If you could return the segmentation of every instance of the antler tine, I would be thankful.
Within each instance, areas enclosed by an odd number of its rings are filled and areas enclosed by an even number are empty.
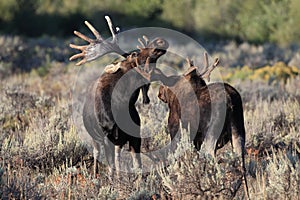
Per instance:
[[[140,38],[138,38],[138,42],[140,43],[142,47],[140,47],[142,48],[138,47],[139,49],[147,47],[146,46],[146,45],[142,39]]]
[[[84,40],[90,43],[94,40],[90,38],[83,34],[78,31],[74,31],[74,34]]]
[[[205,67],[208,68],[209,67],[208,56],[207,52],[204,52],[204,57]]]
[[[81,46],[76,45],[72,44],[69,45],[69,46],[74,49],[77,49],[82,51],[86,49],[87,45]]]
[[[188,67],[193,67],[194,65],[193,61],[188,57],[187,56],[186,60],[188,64]]]
[[[219,63],[219,58],[216,58],[214,63],[213,66],[216,67]]]
[[[105,18],[107,22],[113,38],[113,41],[117,41],[117,37],[116,37],[114,28],[111,20],[109,16],[106,15]]]
[[[102,41],[103,40],[101,36],[97,30],[87,21],[84,22],[86,25],[91,31],[95,36],[97,39]]]
[[[80,53],[76,54],[70,57],[69,60],[72,61],[73,60],[84,56],[84,53]]]
[[[204,54],[204,63],[205,67],[203,72],[199,74],[201,75],[200,76],[203,78],[207,78],[208,81],[210,81],[210,75],[213,70],[218,66],[219,62],[219,58],[216,58],[214,62],[211,66],[209,66],[208,61],[208,56],[206,52]]]
[[[143,48],[147,48],[147,47],[149,43],[149,41],[148,36],[147,38],[144,34],[142,37],[143,38],[138,38],[138,40],[141,45],[141,47],[139,46],[136,47],[141,50]]]
[[[144,35],[142,36],[145,42],[145,45],[148,46],[149,42],[149,40],[147,36]]]
[[[83,59],[74,65],[79,66],[87,62],[87,59],[85,58]]]
[[[204,68],[205,69],[201,70],[200,74],[203,74],[208,71],[209,65],[208,56],[207,52],[204,52]]]
[[[184,73],[184,77],[185,76],[190,73],[194,70],[198,68],[196,67],[195,67],[193,62],[188,56],[186,59],[188,66],[188,70]]]

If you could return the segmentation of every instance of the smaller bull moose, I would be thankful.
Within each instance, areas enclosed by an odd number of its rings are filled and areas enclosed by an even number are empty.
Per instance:
[[[120,152],[122,147],[129,141],[129,147],[133,161],[133,167],[137,168],[141,167],[141,163],[140,150],[141,146],[140,125],[140,118],[135,106],[139,93],[140,89],[142,89],[144,99],[143,103],[149,103],[149,98],[147,94],[151,74],[158,58],[164,54],[169,46],[167,41],[161,38],[157,38],[151,41],[145,36],[138,41],[142,44],[138,51],[127,53],[120,49],[117,43],[117,39],[116,30],[113,26],[110,18],[106,16],[107,21],[113,38],[111,42],[103,40],[101,36],[98,32],[89,22],[84,22],[96,37],[95,40],[75,31],[74,34],[86,41],[90,43],[89,45],[79,46],[71,44],[69,47],[83,51],[71,57],[70,60],[81,58],[83,59],[76,65],[80,65],[93,60],[110,52],[114,52],[124,57],[124,60],[107,66],[104,73],[88,88],[85,102],[83,110],[83,120],[85,128],[93,139],[94,167],[94,174],[96,174],[97,169],[97,159],[99,155],[100,145],[104,143],[104,147],[107,160],[110,165],[110,170],[112,174],[112,167],[115,167],[118,174],[120,167]]]
[[[177,79],[176,83],[172,86],[161,85],[159,91],[158,96],[163,102],[167,103],[169,108],[168,127],[171,138],[173,140],[179,129],[180,120],[183,127],[186,129],[189,123],[190,127],[190,137],[194,144],[196,149],[210,154],[214,156],[217,150],[229,142],[231,142],[234,151],[241,156],[246,190],[245,190],[248,195],[248,188],[246,178],[246,173],[244,157],[245,147],[245,133],[243,111],[242,100],[240,95],[236,89],[226,83],[214,83],[207,85],[203,78],[207,78],[209,81],[210,74],[217,65],[219,61],[217,58],[212,65],[208,65],[207,53],[204,54],[205,67],[203,71],[199,72],[198,68],[194,66],[192,62],[188,59],[187,60],[189,67],[187,71],[184,75]]]

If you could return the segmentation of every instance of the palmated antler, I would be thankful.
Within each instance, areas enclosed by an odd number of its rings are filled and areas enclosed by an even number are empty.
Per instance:
[[[216,68],[219,63],[219,58],[216,58],[213,64],[211,65],[209,65],[207,52],[204,52],[204,66],[205,64],[203,71],[202,69],[200,73],[198,70],[200,69],[198,67],[194,66],[193,60],[192,62],[189,58],[186,58],[186,60],[188,64],[189,67],[188,70],[183,74],[186,75],[195,70],[197,70],[197,74],[203,78],[206,78],[209,82],[210,80],[210,75],[212,71]]]
[[[77,46],[79,45],[70,44],[70,47],[76,49],[81,50],[82,52],[74,55],[69,59],[72,60],[79,58],[83,59],[77,63],[76,64],[77,66],[93,60],[104,55],[109,53],[114,52],[125,57],[129,54],[120,49],[119,45],[117,43],[117,37],[116,33],[120,32],[119,31],[119,27],[115,28],[114,27],[109,16],[105,16],[105,18],[108,24],[110,31],[112,35],[112,41],[103,40],[103,39],[97,30],[87,21],[85,21],[86,26],[89,28],[96,38],[97,39],[92,39],[81,33],[77,31],[73,31],[75,32],[73,33],[82,39],[90,43],[89,45]]]

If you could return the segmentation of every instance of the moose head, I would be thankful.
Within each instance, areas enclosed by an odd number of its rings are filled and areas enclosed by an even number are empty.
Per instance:
[[[70,56],[70,60],[74,60],[82,57],[82,60],[75,64],[78,66],[96,59],[100,57],[109,53],[116,53],[120,55],[125,58],[127,62],[133,63],[133,68],[148,80],[150,80],[150,74],[155,66],[157,59],[161,56],[165,54],[169,46],[168,42],[162,38],[156,38],[151,41],[145,36],[142,38],[138,38],[139,43],[140,41],[140,46],[138,46],[139,51],[135,51],[131,53],[124,52],[118,45],[118,40],[117,33],[121,30],[117,27],[118,28],[114,28],[110,18],[108,16],[104,16],[107,22],[112,35],[112,40],[110,41],[104,40],[97,30],[87,21],[85,21],[86,26],[89,28],[96,38],[97,39],[92,39],[81,33],[77,31],[74,31],[74,34],[81,38],[89,43],[89,45],[84,45],[80,46],[72,44],[70,44],[70,47],[81,51],[81,53],[76,54],[71,57]],[[147,94],[150,84],[146,84],[142,87],[143,99],[143,104],[149,104],[150,100]],[[117,65],[111,64],[106,67],[105,72],[108,73],[114,73],[119,70],[122,65]],[[143,66],[144,64],[147,68],[144,70],[140,70],[137,66]]]

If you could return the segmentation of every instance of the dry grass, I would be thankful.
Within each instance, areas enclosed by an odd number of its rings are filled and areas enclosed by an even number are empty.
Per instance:
[[[78,137],[78,131],[71,120],[71,89],[73,82],[76,78],[76,71],[57,63],[52,63],[48,74],[42,78],[33,72],[28,74],[8,76],[1,81],[0,125],[1,129],[0,140],[0,195],[1,199],[84,199],[88,198],[109,199],[202,199],[243,199],[244,195],[239,167],[239,160],[232,154],[230,145],[218,153],[217,160],[209,159],[194,151],[187,140],[183,138],[176,151],[168,156],[171,161],[168,166],[161,166],[149,173],[125,174],[119,179],[110,180],[107,176],[105,165],[101,165],[101,170],[97,178],[92,177],[92,158],[85,145]],[[278,86],[274,86],[259,82],[240,82],[233,84],[240,90],[244,100],[244,112],[247,137],[247,151],[246,162],[248,174],[250,197],[254,199],[298,199],[300,194],[300,167],[299,163],[300,147],[300,101],[299,94],[300,82],[299,76]],[[153,136],[151,140],[142,142],[144,151],[156,149],[166,144],[170,138],[166,133],[167,107],[156,99],[155,86],[150,95],[153,103],[149,106],[143,107],[137,103],[142,116],[143,134]],[[183,154],[177,155],[181,148],[185,149]]]

